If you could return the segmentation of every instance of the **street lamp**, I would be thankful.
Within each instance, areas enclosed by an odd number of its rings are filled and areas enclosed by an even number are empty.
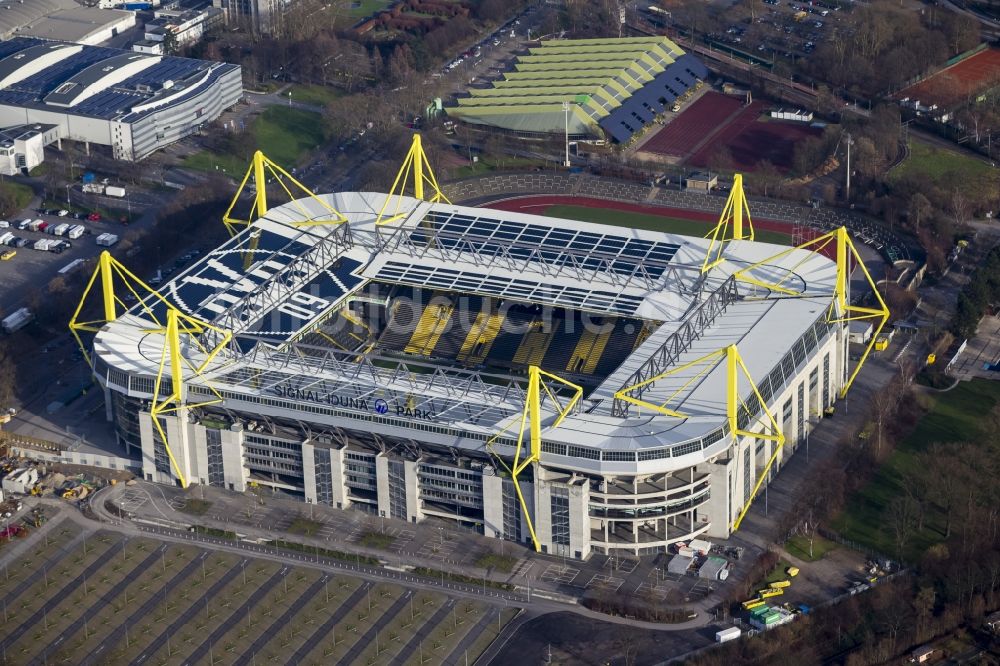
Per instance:
[[[569,150],[568,127],[568,121],[570,106],[570,101],[564,101],[562,103],[565,116],[565,156],[564,167],[570,167]]]

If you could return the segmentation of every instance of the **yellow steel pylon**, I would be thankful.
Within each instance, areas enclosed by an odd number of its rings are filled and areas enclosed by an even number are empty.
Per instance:
[[[161,334],[165,337],[149,412],[153,425],[160,437],[172,466],[183,488],[189,486],[187,478],[176,459],[165,431],[159,420],[160,415],[173,413],[185,408],[192,408],[221,403],[224,398],[206,381],[205,386],[217,397],[195,404],[187,404],[184,373],[185,366],[198,376],[231,339],[231,333],[184,314],[170,306],[166,313],[166,324],[162,328],[149,330],[148,333]],[[181,334],[188,336],[189,346],[194,346],[205,355],[204,361],[196,366],[184,356],[181,341]],[[197,337],[208,329],[221,334],[221,341],[212,349],[205,348]],[[169,372],[171,394],[161,399],[160,391],[164,375]],[[181,418],[181,427],[186,427],[186,422]]]
[[[746,367],[736,345],[730,345],[722,349],[715,351],[632,386],[624,387],[615,394],[615,398],[665,415],[684,419],[688,415],[666,407],[686,389],[709,373],[724,359],[726,364],[726,416],[732,437],[743,436],[775,441],[777,445],[748,499],[732,526],[733,531],[738,528],[769,471],[785,441],[784,434]],[[636,398],[630,395],[632,391],[693,368],[700,368],[697,372],[664,400],[658,404]],[[741,372],[747,380],[766,418],[766,422],[750,412],[745,401],[739,397],[739,376]],[[738,427],[741,408],[764,427],[764,433]]]
[[[164,345],[151,403],[150,413],[154,427],[160,435],[175,471],[183,486],[187,487],[187,480],[177,463],[158,418],[162,414],[175,411],[181,407],[196,407],[220,402],[223,398],[206,381],[206,386],[216,395],[217,399],[193,405],[184,404],[183,368],[186,364],[194,374],[200,374],[215,357],[231,340],[231,333],[180,312],[159,293],[136,276],[110,255],[109,251],[103,251],[69,323],[69,328],[89,365],[94,364],[80,336],[81,332],[97,333],[103,325],[117,320],[119,312],[124,312],[129,308],[115,292],[122,287],[136,299],[138,309],[157,327],[143,332],[164,335]],[[103,319],[80,321],[88,296],[99,279],[101,287]],[[180,340],[181,333],[190,336],[188,348],[199,349],[206,357],[197,367],[184,357]],[[210,329],[219,334],[219,342],[211,349],[206,348],[196,336]],[[171,395],[161,401],[159,391],[168,360],[171,380]],[[163,305],[165,314],[158,316],[153,307]]]
[[[845,396],[870,353],[889,318],[890,312],[879,292],[878,288],[851,239],[846,228],[842,226],[796,247],[789,248],[777,254],[737,271],[733,274],[735,279],[783,294],[793,296],[809,295],[789,287],[788,281],[800,266],[812,258],[812,254],[807,255],[790,267],[777,279],[761,279],[754,276],[753,272],[764,267],[773,274],[775,270],[774,262],[797,250],[809,249],[816,253],[821,252],[832,243],[836,243],[836,280],[827,318],[828,323],[843,323],[857,320],[878,319],[878,324],[863,353],[841,391],[841,397]],[[853,264],[860,268],[877,301],[877,309],[852,305],[849,299],[849,282]]]
[[[422,147],[420,135],[414,134],[411,146],[402,164],[390,191],[376,219],[376,224],[380,225],[391,223],[405,216],[400,211],[403,196],[412,170],[413,196],[418,199],[425,200],[425,182],[433,191],[433,195],[426,201],[451,203],[441,190],[437,182],[430,164]],[[390,201],[394,196],[396,200],[396,205],[392,214],[387,216],[386,211]]]
[[[88,364],[92,365],[90,356],[80,337],[81,332],[97,333],[103,325],[116,319],[119,311],[124,312],[129,308],[116,294],[116,286],[122,287],[134,297],[146,316],[159,324],[151,306],[157,301],[168,307],[172,306],[163,296],[132,273],[106,250],[99,255],[98,263],[69,322],[69,328]],[[84,321],[79,320],[91,291],[99,278],[102,298],[103,319]]]
[[[281,167],[268,158],[259,149],[254,154],[248,169],[223,217],[223,222],[231,235],[235,235],[239,225],[248,226],[268,212],[268,203],[266,189],[269,175],[278,183],[288,196],[290,202],[296,206],[305,219],[299,222],[293,222],[291,226],[311,226],[342,223],[347,221],[346,217],[318,196]],[[233,211],[252,176],[255,189],[253,203],[246,219],[236,218]],[[321,218],[313,218],[311,213],[299,202],[304,198],[309,198],[318,203],[325,212]],[[305,197],[295,197],[288,184],[300,191]]]
[[[540,461],[541,445],[541,398],[543,389],[559,412],[550,428],[557,428],[578,402],[582,395],[582,387],[542,370],[536,366],[529,366],[529,378],[525,403],[522,413],[513,463],[509,465],[494,449],[494,442],[509,430],[510,426],[488,440],[486,444],[489,451],[511,475],[518,498],[527,523],[532,541],[537,553],[541,551],[541,545],[534,529],[532,519],[519,484],[519,476],[530,464]],[[574,395],[563,405],[554,393],[542,381],[543,376],[574,389]],[[526,425],[529,429],[528,452],[522,457]]]
[[[730,240],[754,240],[754,232],[748,204],[743,187],[742,174],[735,174],[732,189],[717,224],[711,233],[705,237],[711,239],[701,270],[702,274],[724,261],[723,253],[726,243]]]

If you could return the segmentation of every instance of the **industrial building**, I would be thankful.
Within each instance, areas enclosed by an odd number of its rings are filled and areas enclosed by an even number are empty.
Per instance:
[[[848,321],[868,317],[882,326],[889,313],[875,291],[876,308],[851,304],[850,269],[865,270],[843,228],[796,248],[754,242],[739,177],[713,236],[708,239],[449,204],[440,192],[435,196],[350,192],[308,196],[268,210],[263,186],[255,191],[257,219],[157,291],[138,283],[149,295],[123,313],[111,293],[128,272],[105,254],[91,284],[104,294],[103,318],[85,323],[75,316],[70,329],[95,333],[88,351],[120,444],[141,462],[144,478],[170,484],[200,483],[242,491],[253,485],[317,503],[415,522],[433,518],[455,521],[490,536],[531,543],[539,550],[582,559],[596,552],[656,553],[700,535],[725,538],[738,528],[755,495],[802,443],[813,424],[847,390],[860,368],[848,355]]]
[[[44,147],[58,141],[58,126],[34,124],[9,127],[0,129],[0,174],[8,176],[24,175],[44,161]]]
[[[58,138],[83,142],[89,151],[91,144],[109,146],[115,159],[134,161],[197,131],[240,100],[243,93],[240,66],[229,64],[166,56],[147,55],[116,49],[19,37],[0,43],[0,126],[43,124],[57,126]]]
[[[265,34],[274,34],[279,24],[283,13],[292,0],[213,0],[213,7],[223,10],[227,24],[239,26],[244,26],[253,31]]]
[[[170,10],[162,9],[154,11],[154,18],[144,24],[144,39],[132,46],[134,51],[162,54],[167,50],[198,41],[207,32],[224,23],[224,11],[214,7],[207,7],[202,9],[192,10]]]
[[[89,45],[97,45],[135,26],[136,21],[135,12],[84,6],[72,0],[0,0],[0,40],[7,40],[17,36],[28,36],[46,39],[74,42]]]
[[[455,106],[446,109],[449,116],[467,123],[532,137],[568,135],[570,139],[598,139],[606,137],[623,144],[708,76],[708,70],[698,59],[687,53],[665,36],[613,39],[545,40],[515,61],[513,68],[488,87],[469,88],[467,97],[458,98]]]

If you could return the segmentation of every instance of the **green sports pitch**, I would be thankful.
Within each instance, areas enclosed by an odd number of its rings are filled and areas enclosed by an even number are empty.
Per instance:
[[[572,205],[556,204],[545,209],[544,214],[552,217],[670,233],[688,236],[704,237],[712,231],[713,226],[711,222],[604,208],[596,208]],[[791,239],[789,235],[778,232],[763,230],[755,230],[755,241],[785,245],[790,245]]]

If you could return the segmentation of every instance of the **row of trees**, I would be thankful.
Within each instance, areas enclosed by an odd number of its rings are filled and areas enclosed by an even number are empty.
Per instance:
[[[692,661],[699,666],[711,666],[735,663],[784,664],[793,653],[796,663],[818,663],[832,661],[853,665],[884,663],[914,647],[965,625],[978,626],[984,615],[1000,606],[1000,462],[1000,407],[984,417],[983,427],[975,440],[963,443],[931,443],[913,454],[912,464],[895,467],[901,471],[896,492],[881,512],[882,528],[892,534],[896,555],[905,561],[910,574],[880,584],[871,591],[815,611],[792,624],[768,632],[766,638],[741,641],[709,652]],[[802,486],[810,489],[787,514],[779,529],[779,541],[796,533],[812,539],[823,524],[842,510],[848,497],[868,481],[922,415],[921,402],[911,389],[912,369],[904,368],[904,373],[871,400],[871,422],[865,438],[848,437],[838,445],[838,459],[814,471]],[[774,561],[773,553],[757,570],[758,574]],[[731,602],[740,599],[745,590],[733,590]]]
[[[806,73],[818,80],[870,97],[896,90],[913,78],[941,65],[951,56],[974,47],[980,42],[979,24],[972,17],[938,8],[929,9],[920,15],[907,8],[883,0],[859,8],[828,28],[832,33],[803,64]]]
[[[1000,298],[1000,248],[993,248],[979,265],[958,296],[956,314],[952,322],[952,332],[959,338],[967,338],[973,336],[981,318]]]

